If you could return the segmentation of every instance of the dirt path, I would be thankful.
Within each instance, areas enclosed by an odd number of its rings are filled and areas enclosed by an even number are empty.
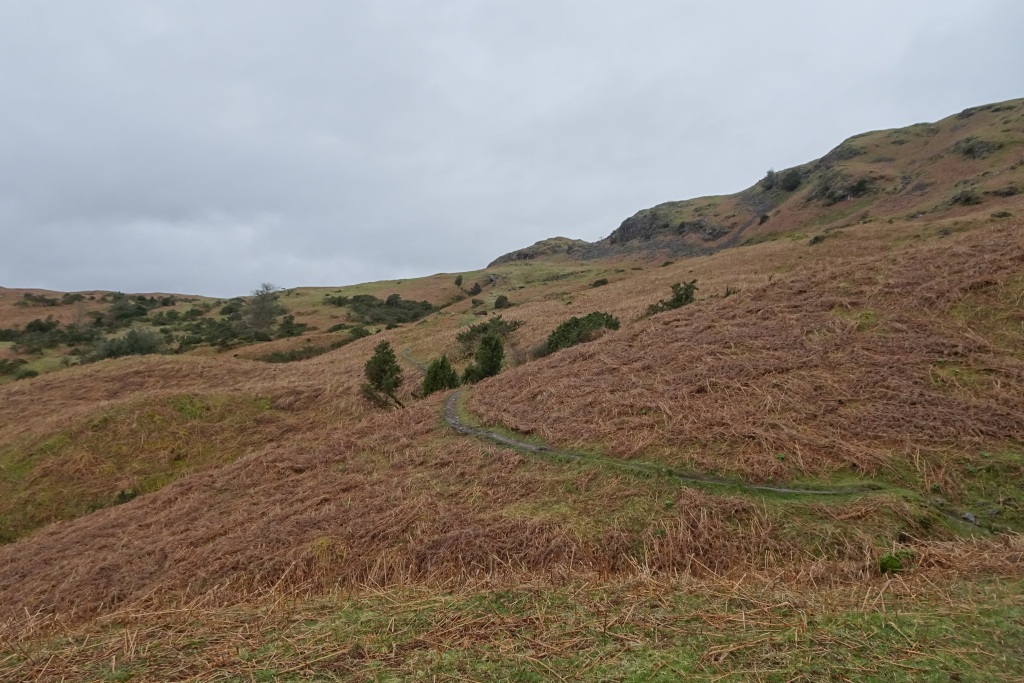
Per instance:
[[[880,488],[858,487],[827,489],[809,489],[778,487],[744,483],[739,481],[691,474],[658,465],[556,450],[518,438],[479,427],[470,426],[460,419],[458,412],[459,401],[466,389],[455,390],[448,398],[444,408],[444,418],[451,427],[462,434],[533,453],[623,470],[650,476],[665,476],[691,483],[728,487],[750,492],[764,492],[787,495],[810,495],[825,496],[866,494],[880,491]]]

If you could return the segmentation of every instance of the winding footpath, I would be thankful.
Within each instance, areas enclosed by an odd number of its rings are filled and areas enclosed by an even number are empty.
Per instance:
[[[446,401],[443,413],[445,421],[459,433],[531,453],[618,469],[648,476],[668,477],[689,483],[727,487],[749,492],[762,492],[786,495],[833,496],[866,494],[881,491],[882,487],[852,487],[829,489],[788,488],[746,483],[722,478],[691,474],[658,465],[589,455],[581,453],[555,450],[523,439],[467,424],[459,417],[459,402],[467,389],[463,388],[453,392]]]

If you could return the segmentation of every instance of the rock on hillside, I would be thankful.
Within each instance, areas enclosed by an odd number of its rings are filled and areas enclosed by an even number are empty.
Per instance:
[[[491,262],[488,267],[509,263],[566,256],[577,257],[583,249],[591,246],[589,242],[562,237],[556,237],[539,241],[532,246],[505,254]]]

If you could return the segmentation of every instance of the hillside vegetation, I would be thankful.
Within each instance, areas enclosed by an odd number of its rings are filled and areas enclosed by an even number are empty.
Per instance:
[[[856,136],[822,160],[774,174],[738,195],[664,204],[636,215],[596,245],[554,239],[530,256],[504,258],[481,271],[345,287],[286,289],[268,342],[252,337],[175,348],[175,329],[162,353],[78,363],[73,350],[98,341],[66,342],[32,351],[6,341],[0,357],[38,367],[42,373],[0,385],[0,677],[4,680],[737,680],[1020,680],[1024,671],[1024,234],[1024,175],[1024,101],[977,108],[936,123]],[[59,305],[64,293],[0,289],[0,328],[22,330],[34,320],[112,319],[102,291]],[[500,339],[505,366],[476,384],[419,398],[423,369],[443,353],[461,375],[485,338]],[[390,343],[406,378],[395,396],[405,409],[383,409],[361,396],[365,364],[383,340]],[[230,301],[179,296],[102,335],[163,327],[152,318],[166,308],[236,330]],[[286,315],[303,330],[278,336]]]

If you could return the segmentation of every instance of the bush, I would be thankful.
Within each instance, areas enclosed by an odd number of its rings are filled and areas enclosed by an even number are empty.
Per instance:
[[[328,328],[327,331],[328,333],[342,331],[350,328],[351,326],[345,323],[338,323]]]
[[[459,378],[445,354],[439,358],[430,363],[424,376],[421,394],[425,397],[435,392],[444,390],[457,388],[460,384]]]
[[[676,283],[671,286],[672,296],[669,300],[661,300],[655,304],[651,304],[648,308],[647,314],[652,315],[667,310],[675,309],[691,303],[695,300],[695,293],[698,288],[696,284],[697,280],[693,280],[685,284]]]
[[[391,294],[383,301],[372,295],[356,295],[350,298],[340,297],[346,301],[353,317],[360,322],[367,324],[398,324],[418,321],[435,310],[432,304],[427,301],[417,301],[403,300],[399,294]]]
[[[776,184],[777,180],[777,174],[773,169],[769,169],[759,185],[765,190],[770,190],[774,188]]]
[[[360,326],[352,328],[349,332],[349,338],[353,341],[366,337],[370,336],[372,334],[367,328]]]
[[[486,335],[493,334],[505,339],[513,332],[521,327],[523,323],[517,320],[507,321],[499,315],[485,322],[474,324],[459,333],[456,338],[466,351],[474,347]]]
[[[799,172],[795,169],[791,169],[784,174],[780,182],[780,186],[784,191],[789,192],[795,191],[801,184],[801,178]]]
[[[473,284],[473,287],[468,291],[469,295],[474,296],[478,295],[482,292],[482,288],[479,282]]]
[[[21,367],[26,364],[26,361],[22,359],[9,360],[0,358],[0,375],[11,375],[16,374]]]
[[[122,337],[106,340],[98,344],[90,360],[96,360],[134,355],[144,355],[158,353],[164,348],[164,342],[163,337],[153,330],[132,329]]]
[[[594,288],[604,286],[609,284],[608,278],[602,278],[593,282],[590,287]]]
[[[602,329],[618,330],[620,326],[620,321],[610,314],[601,312],[594,312],[582,317],[573,317],[560,324],[549,336],[545,344],[536,351],[537,355],[546,355],[593,339],[598,331]]]
[[[882,555],[879,560],[879,569],[882,574],[893,573],[897,573],[907,569],[913,559],[913,551],[909,550],[898,550],[893,552],[889,552]]]
[[[974,190],[965,190],[951,197],[950,204],[953,205],[960,205],[967,206],[982,204],[982,199]]]
[[[456,287],[461,287],[461,286],[463,282],[463,277],[461,274],[456,276],[454,283]]]
[[[499,295],[496,299],[494,305],[494,309],[505,309],[510,308],[512,304],[509,299],[506,295]]]
[[[364,366],[364,374],[367,381],[362,387],[364,395],[378,403],[387,406],[389,399],[399,406],[404,407],[395,395],[396,390],[400,387],[403,381],[403,374],[390,343],[382,340],[375,348],[374,353]]]
[[[297,323],[293,314],[287,314],[279,325],[277,338],[287,338],[299,336],[305,332],[308,327],[306,323]]]
[[[36,377],[39,375],[39,371],[29,368],[21,368],[14,373],[15,380],[21,380]]]
[[[497,375],[500,371],[504,357],[504,345],[501,337],[496,334],[490,333],[483,337],[475,354],[474,363],[465,369],[462,379],[463,383],[475,383],[489,377]]]

